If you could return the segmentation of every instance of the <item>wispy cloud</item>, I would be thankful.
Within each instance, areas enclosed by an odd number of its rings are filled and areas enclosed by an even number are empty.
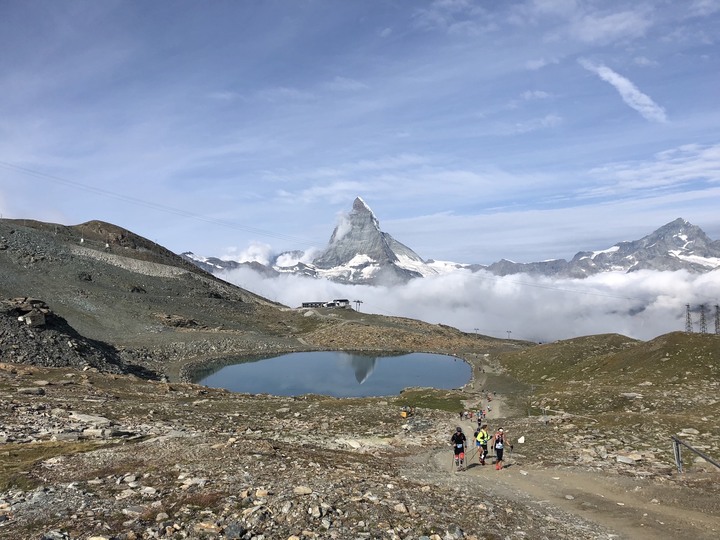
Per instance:
[[[636,65],[648,67],[658,66],[659,64],[658,62],[650,59],[644,56],[636,56],[633,60],[633,61]]]
[[[310,203],[318,201],[325,201],[332,204],[337,204],[353,200],[358,195],[368,190],[368,186],[366,182],[362,182],[349,180],[337,180],[314,185],[296,192],[285,190],[280,190],[276,193],[280,198],[292,201],[298,201],[304,203]]]
[[[644,10],[616,12],[607,15],[595,14],[586,14],[572,21],[567,29],[570,36],[582,42],[593,44],[607,44],[619,41],[640,38],[652,25],[649,14]]]
[[[215,91],[207,94],[207,98],[213,100],[224,102],[228,102],[236,100],[240,97],[238,93],[230,91]]]
[[[688,13],[692,16],[697,16],[704,17],[720,11],[720,0],[693,0],[688,7]]]
[[[555,58],[546,59],[544,58],[535,59],[526,61],[525,65],[526,69],[534,71],[534,70],[538,70],[546,66],[559,63],[559,60]]]
[[[487,11],[470,0],[435,0],[427,7],[416,10],[414,14],[414,21],[419,28],[445,31],[452,34],[475,36],[496,30],[498,26],[489,16]]]
[[[613,86],[619,93],[624,102],[629,106],[641,114],[646,120],[657,122],[667,122],[666,114],[663,108],[657,104],[648,96],[640,91],[631,81],[604,65],[595,64],[585,59],[580,59],[579,62],[585,69],[594,73],[599,77]]]
[[[515,25],[526,28],[543,27],[545,41],[554,43],[568,41],[591,45],[606,45],[617,42],[630,41],[643,37],[654,24],[653,11],[645,5],[639,5],[633,9],[619,10],[616,3],[596,3],[572,0],[534,0],[516,4],[510,7],[508,21]]]
[[[591,176],[603,178],[604,185],[586,191],[586,195],[599,196],[617,196],[637,191],[677,189],[691,183],[697,185],[720,184],[720,144],[707,146],[699,145],[686,145],[656,154],[655,160],[647,162],[629,162],[610,164],[590,171]]]
[[[547,129],[559,126],[563,122],[562,117],[555,114],[549,114],[542,117],[532,119],[512,124],[507,126],[502,130],[507,134],[524,134],[544,129]]]
[[[333,80],[326,83],[322,86],[331,91],[356,91],[368,89],[368,85],[357,80],[350,78],[336,76]]]
[[[267,88],[256,93],[255,96],[258,99],[271,102],[298,101],[305,101],[315,99],[316,96],[313,93],[295,88],[280,86],[279,87]]]
[[[532,100],[537,100],[549,98],[550,94],[548,92],[537,90],[531,91],[526,91],[521,94],[522,99],[529,101]]]

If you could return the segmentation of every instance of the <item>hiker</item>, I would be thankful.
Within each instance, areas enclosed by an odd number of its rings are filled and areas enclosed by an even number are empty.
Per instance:
[[[476,438],[476,444],[478,448],[480,464],[485,466],[485,459],[488,454],[488,443],[491,437],[489,435],[487,431],[487,424],[483,424],[477,433]]]
[[[495,451],[496,457],[496,470],[501,470],[503,467],[502,463],[504,450],[508,446],[512,449],[513,447],[509,440],[504,432],[503,428],[499,428],[495,434],[492,439]]]
[[[454,454],[454,458],[455,466],[458,468],[464,465],[465,450],[466,444],[466,438],[459,425],[451,438],[451,442],[453,446]]]

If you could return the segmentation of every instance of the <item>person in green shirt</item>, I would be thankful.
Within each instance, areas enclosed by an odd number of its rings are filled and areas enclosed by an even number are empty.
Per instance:
[[[482,424],[480,429],[477,433],[476,442],[478,449],[480,464],[485,466],[485,459],[488,454],[488,443],[491,437],[488,433],[487,428],[487,424]]]

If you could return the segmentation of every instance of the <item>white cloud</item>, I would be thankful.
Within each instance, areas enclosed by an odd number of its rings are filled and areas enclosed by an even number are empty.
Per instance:
[[[550,59],[540,58],[538,59],[530,60],[526,61],[525,65],[526,69],[531,70],[538,70],[548,65],[560,63],[558,59]]]
[[[647,58],[648,57],[642,56],[638,56],[633,59],[633,62],[637,65],[643,66],[646,67],[652,67],[657,66],[660,64],[658,62]]]
[[[625,11],[607,15],[593,14],[586,14],[572,21],[569,30],[570,35],[579,41],[592,44],[608,44],[616,41],[639,38],[644,35],[647,30],[652,24],[647,13],[643,11]]]
[[[578,194],[614,196],[632,191],[643,191],[676,188],[692,182],[706,182],[712,184],[720,184],[720,144],[707,146],[697,145],[686,145],[666,151],[658,153],[653,161],[641,162],[627,162],[611,164],[591,170],[589,174],[603,179],[603,185],[586,190],[580,190]]]
[[[300,253],[296,251],[289,253],[284,253],[277,257],[276,264],[280,267],[290,267],[300,262],[307,264],[311,263],[320,253],[319,249],[312,248]]]
[[[238,250],[238,248],[228,248],[225,254],[219,258],[223,260],[231,260],[239,262],[258,262],[265,265],[269,265],[272,254],[272,249],[270,245],[259,242],[252,242],[245,250]]]
[[[300,200],[304,203],[308,203],[318,201],[325,201],[329,203],[335,204],[349,201],[354,199],[357,194],[367,190],[367,183],[340,179],[332,181],[328,183],[313,185],[298,192],[285,191],[285,190],[278,192],[278,196],[284,199],[294,201]]]
[[[513,124],[504,130],[508,134],[522,134],[529,133],[534,131],[556,127],[562,123],[562,119],[560,116],[553,114],[549,114],[542,117],[533,119]]]
[[[535,90],[533,91],[526,91],[521,94],[521,96],[524,100],[528,100],[528,101],[532,100],[545,99],[550,97],[550,94],[544,91]]]
[[[236,92],[228,91],[214,91],[216,92],[211,92],[206,96],[212,100],[226,102],[234,101],[240,97]]]
[[[687,8],[688,13],[692,16],[696,16],[703,17],[708,16],[720,11],[720,0],[693,0]]]
[[[603,45],[642,38],[653,24],[653,10],[641,4],[633,9],[618,11],[616,4],[599,3],[571,0],[533,0],[529,2],[516,4],[511,7],[508,21],[526,29],[540,28],[544,35],[544,41],[548,43],[558,43],[571,41],[582,44]]]
[[[342,297],[362,300],[361,312],[416,318],[431,323],[447,324],[468,332],[478,328],[480,333],[505,338],[509,329],[513,338],[542,342],[601,333],[618,333],[640,339],[649,339],[668,332],[684,330],[685,304],[716,303],[720,297],[720,273],[715,272],[699,275],[677,272],[644,271],[626,274],[613,273],[594,276],[584,280],[542,278],[525,275],[498,277],[485,272],[473,273],[462,271],[447,275],[414,280],[405,285],[391,288],[340,284],[327,281],[285,275],[267,280],[247,269],[227,273],[224,278],[254,292],[292,307],[297,307],[304,301],[316,301]],[[552,316],[548,316],[547,306],[552,306]]]
[[[475,36],[497,29],[497,25],[488,17],[489,13],[470,0],[435,0],[426,8],[420,8],[414,14],[415,24],[420,28],[425,29],[442,30],[452,34]]]
[[[331,91],[346,92],[363,90],[368,89],[367,85],[361,82],[351,78],[337,76],[332,80],[324,85],[327,89]]]
[[[612,85],[619,93],[624,102],[629,106],[637,111],[645,118],[650,121],[661,122],[667,122],[666,114],[663,108],[655,103],[650,97],[640,91],[631,81],[604,65],[597,65],[585,59],[580,59],[579,62],[584,68],[596,74],[603,80]]]
[[[339,216],[338,223],[335,230],[335,241],[339,241],[341,239],[352,229],[352,225],[349,218],[348,214],[343,214]]]
[[[295,88],[280,86],[276,87],[268,88],[260,91],[255,94],[256,98],[264,101],[273,102],[296,101],[305,101],[315,99],[315,94]]]

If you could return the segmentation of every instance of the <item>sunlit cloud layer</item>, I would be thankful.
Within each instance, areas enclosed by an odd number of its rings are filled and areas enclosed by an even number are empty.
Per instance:
[[[430,323],[451,325],[464,331],[499,337],[543,342],[601,333],[615,333],[646,340],[668,332],[685,330],[686,304],[691,305],[695,322],[694,331],[699,331],[698,307],[705,303],[709,331],[713,331],[714,306],[720,302],[720,281],[717,271],[699,275],[682,272],[640,271],[626,274],[616,273],[599,274],[583,280],[571,279],[557,279],[519,275],[500,277],[484,272],[471,273],[462,271],[447,275],[413,280],[406,285],[389,288],[376,286],[344,285],[328,281],[287,275],[271,279],[265,278],[248,269],[240,269],[223,274],[224,279],[291,307],[298,307],[304,302],[346,298],[362,312],[416,318]],[[353,304],[354,300],[361,300],[363,304]]]

